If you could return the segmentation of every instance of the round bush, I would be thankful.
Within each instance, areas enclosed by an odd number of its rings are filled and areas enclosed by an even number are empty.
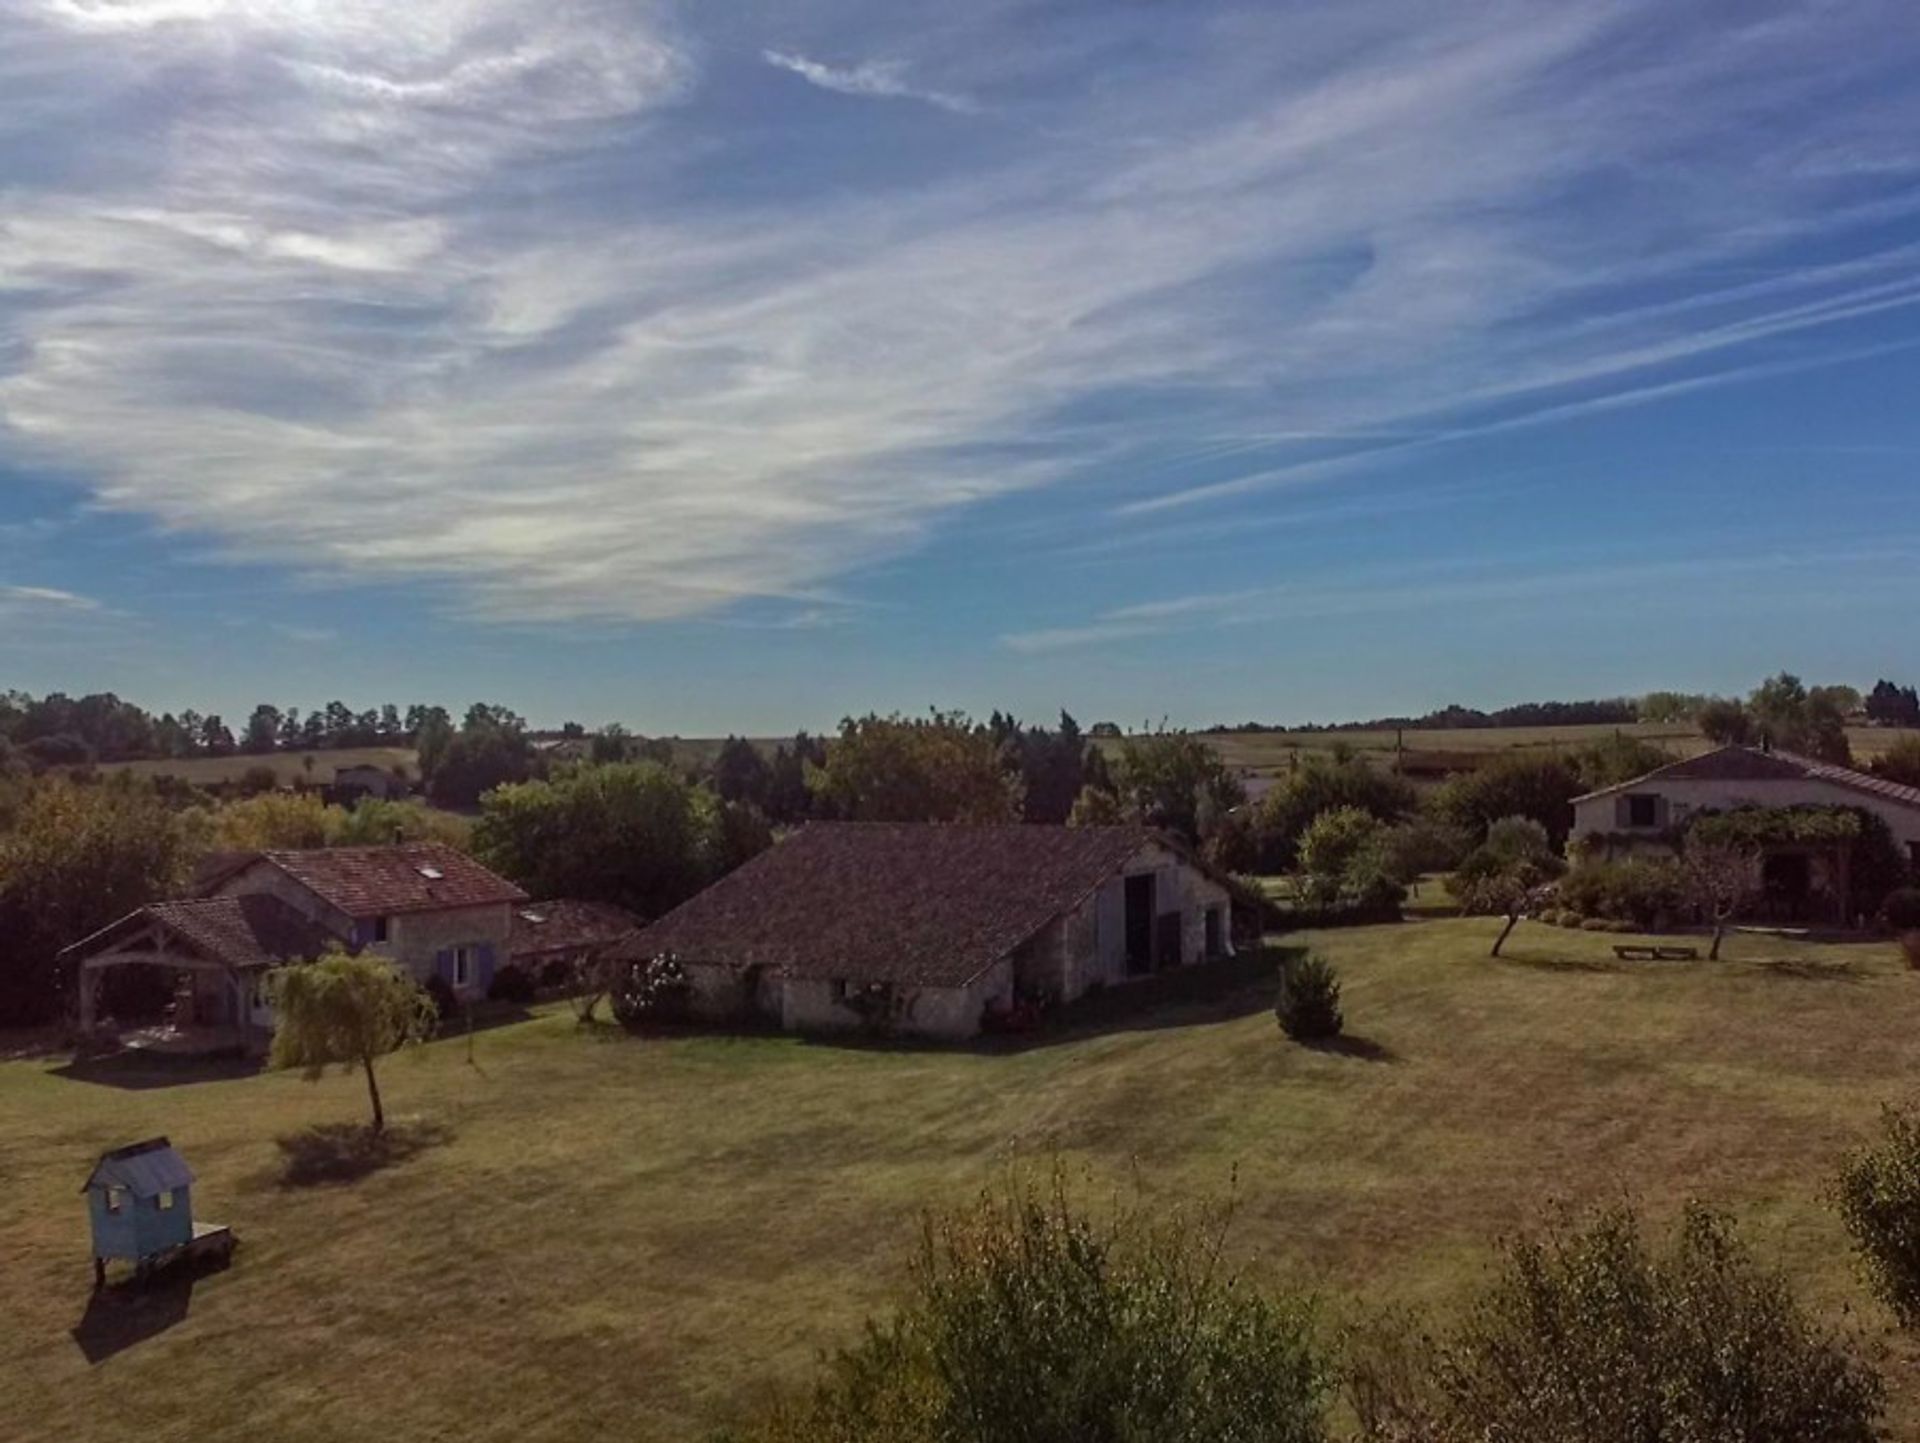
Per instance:
[[[1601,917],[1587,917],[1579,924],[1581,930],[1593,932],[1603,932],[1610,931],[1613,925],[1608,919]]]
[[[509,964],[497,971],[489,986],[487,996],[491,1000],[520,1004],[532,1003],[536,996],[536,982],[530,973],[516,964]]]
[[[1889,928],[1900,933],[1920,931],[1920,887],[1901,887],[1888,894],[1882,908],[1882,919]]]

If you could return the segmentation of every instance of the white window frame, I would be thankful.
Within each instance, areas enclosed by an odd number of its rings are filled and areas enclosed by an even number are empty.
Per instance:
[[[167,1189],[159,1192],[156,1196],[156,1209],[162,1211],[171,1211],[175,1205],[175,1194],[173,1190]]]
[[[458,989],[472,986],[477,960],[477,948],[470,945],[460,945],[450,949],[451,967],[451,985]]]

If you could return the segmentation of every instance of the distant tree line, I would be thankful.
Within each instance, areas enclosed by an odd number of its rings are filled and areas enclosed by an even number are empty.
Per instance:
[[[1489,711],[1453,704],[1416,716],[1391,716],[1362,721],[1282,727],[1270,723],[1253,721],[1207,728],[1204,735],[1283,730],[1314,732],[1481,729],[1587,725],[1626,725],[1642,720],[1640,701],[1628,697],[1577,701],[1549,701],[1524,703]]]

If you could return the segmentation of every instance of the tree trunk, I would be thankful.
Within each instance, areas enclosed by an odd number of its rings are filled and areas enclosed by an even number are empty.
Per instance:
[[[381,1098],[376,1079],[371,1054],[362,1058],[373,1112],[372,1130],[377,1135],[384,1132],[384,1115]]]
[[[1503,946],[1520,919],[1520,914],[1516,913],[1508,916],[1504,927],[1493,945],[1490,955],[1494,957],[1499,957]]]
[[[1712,941],[1709,953],[1709,960],[1718,961],[1720,957],[1721,946],[1726,928],[1723,920],[1716,918],[1712,936]]]

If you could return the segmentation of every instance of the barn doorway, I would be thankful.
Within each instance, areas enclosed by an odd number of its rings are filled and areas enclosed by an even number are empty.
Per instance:
[[[1153,970],[1154,920],[1157,908],[1156,879],[1152,872],[1125,878],[1124,930],[1127,972],[1131,975],[1143,975]]]
[[[1806,852],[1776,852],[1767,854],[1763,861],[1763,890],[1766,908],[1771,920],[1778,922],[1803,922],[1809,920],[1812,894],[1812,859]]]

